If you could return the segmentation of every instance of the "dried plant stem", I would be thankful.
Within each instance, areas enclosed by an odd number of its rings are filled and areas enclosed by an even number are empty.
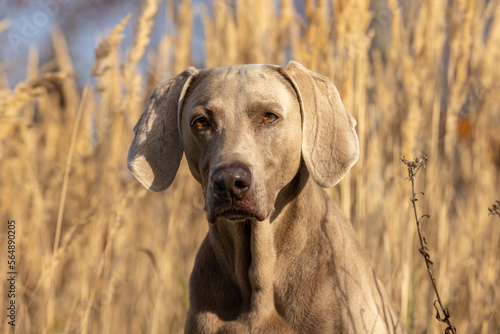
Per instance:
[[[489,215],[497,215],[500,219],[500,202],[498,199],[489,209],[488,207],[489,213]]]
[[[85,101],[89,90],[89,82],[88,80],[84,87],[81,100],[80,101],[74,125],[68,154],[66,163],[60,202],[57,221],[56,228],[56,233],[53,248],[53,254],[56,254],[57,249],[58,249],[61,231],[62,220],[64,211],[67,189],[68,187],[69,175],[71,168],[71,164],[74,152],[75,144],[83,113]]]
[[[425,214],[419,217],[416,206],[416,201],[417,201],[414,184],[415,177],[420,168],[425,166],[428,158],[425,156],[421,158],[417,158],[412,161],[408,161],[402,156],[401,161],[408,167],[408,179],[410,180],[412,187],[412,196],[411,200],[419,238],[420,246],[419,251],[424,258],[428,273],[437,299],[434,301],[433,305],[436,310],[436,317],[439,321],[447,324],[448,326],[445,330],[445,334],[449,334],[451,333],[456,334],[456,328],[452,325],[449,320],[451,316],[448,308],[444,308],[437,288],[436,281],[433,275],[431,268],[433,264],[427,251],[428,249],[426,246],[427,243],[421,232],[420,223],[423,218],[430,218],[429,215]],[[440,308],[443,315],[444,313],[444,319],[439,310]],[[435,305],[439,303],[439,308]]]
[[[89,88],[90,80],[88,80],[84,87],[76,115],[66,163],[59,207],[53,249],[52,259],[50,265],[50,273],[48,283],[48,295],[52,296],[54,292],[54,274],[56,265],[62,226],[62,222],[64,211],[71,167],[71,165],[74,153],[77,136],[79,130],[84,109],[85,100],[86,100]],[[52,325],[55,320],[55,306],[53,302],[47,304],[47,315],[48,325]],[[51,301],[55,301],[55,297],[51,297]],[[47,332],[47,328],[45,328],[43,332]]]

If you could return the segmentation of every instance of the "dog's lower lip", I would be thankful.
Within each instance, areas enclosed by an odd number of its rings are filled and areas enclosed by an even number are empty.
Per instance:
[[[248,219],[256,217],[255,216],[255,215],[248,211],[242,208],[228,208],[220,211],[216,216],[230,220],[244,220]]]

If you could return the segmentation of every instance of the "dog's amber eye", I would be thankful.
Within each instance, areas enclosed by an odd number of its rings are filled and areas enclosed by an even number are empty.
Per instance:
[[[272,113],[266,113],[263,120],[264,120],[264,123],[271,123],[275,122],[278,118],[278,116],[276,114]]]
[[[207,118],[203,117],[199,117],[195,119],[190,123],[198,130],[203,130],[209,128],[210,126],[210,124]]]

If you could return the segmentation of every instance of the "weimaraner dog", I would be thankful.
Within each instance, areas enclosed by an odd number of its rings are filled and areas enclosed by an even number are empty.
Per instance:
[[[375,276],[367,255],[358,241],[350,223],[322,188],[335,186],[356,162],[359,154],[358,138],[354,128],[356,122],[344,106],[337,90],[330,80],[292,61],[285,67],[270,65],[239,65],[198,70],[191,66],[153,91],[143,114],[134,129],[135,135],[128,156],[128,167],[144,186],[153,191],[161,191],[169,187],[175,176],[184,151],[193,177],[202,185],[209,231],[198,252],[190,280],[190,306],[185,327],[187,333],[406,333],[404,327],[383,286]]]

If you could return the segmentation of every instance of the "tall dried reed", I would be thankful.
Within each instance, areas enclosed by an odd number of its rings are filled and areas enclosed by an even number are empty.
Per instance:
[[[340,185],[328,191],[350,218],[364,246],[368,249],[376,272],[384,282],[411,333],[440,333],[444,328],[434,320],[433,293],[416,246],[418,238],[411,224],[411,204],[407,199],[404,167],[399,162],[399,156],[429,155],[429,166],[421,172],[415,186],[427,194],[419,203],[433,221],[421,223],[431,250],[437,250],[436,276],[444,305],[453,313],[453,322],[459,333],[497,333],[500,329],[500,260],[500,223],[485,210],[500,196],[500,109],[497,65],[500,60],[500,6],[498,1],[388,1],[388,7],[371,12],[367,0],[306,0],[301,10],[290,0],[233,2],[213,0],[211,10],[202,16],[205,33],[205,66],[264,62],[284,65],[290,57],[334,80],[346,106],[357,119],[361,153],[359,162]],[[38,66],[38,51],[31,48],[26,81],[11,89],[0,78],[0,218],[17,220],[16,241],[18,264],[16,333],[181,333],[188,304],[187,283],[197,249],[207,231],[199,185],[193,180],[184,161],[171,188],[161,194],[147,192],[127,171],[125,161],[134,125],[152,88],[191,64],[194,11],[189,0],[168,1],[174,27],[167,30],[157,48],[150,46],[150,33],[159,2],[148,0],[138,17],[133,45],[122,46],[120,35],[129,18],[124,19],[97,48],[93,77],[86,94],[77,90],[64,34],[56,28],[53,33],[56,66]],[[374,27],[387,32],[391,42],[380,47],[373,43]],[[143,74],[138,61],[147,54],[148,72]],[[0,333],[12,333],[5,321],[0,321]],[[2,232],[0,249],[6,249],[6,233]],[[0,296],[6,296],[6,284],[1,284]],[[124,61],[120,61],[124,50],[130,50]],[[7,29],[3,20],[0,31]]]

